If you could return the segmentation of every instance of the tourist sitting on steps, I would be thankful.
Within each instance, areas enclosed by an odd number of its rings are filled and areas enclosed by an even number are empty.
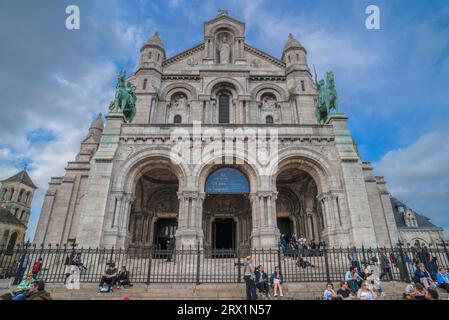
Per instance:
[[[117,269],[114,262],[111,262],[105,272],[101,277],[101,281],[99,287],[99,292],[111,292],[113,287],[115,286],[117,278]]]
[[[25,297],[34,281],[33,275],[32,273],[28,273],[13,292],[13,295],[12,300],[24,300]]]
[[[129,279],[129,271],[127,271],[126,266],[122,266],[117,278],[117,288],[119,288],[123,286],[132,286]]]
[[[39,280],[35,282],[34,282],[25,298],[25,300],[52,300],[52,299],[49,293],[45,291],[45,284],[43,280]]]
[[[428,288],[434,289],[438,287],[438,285],[434,282],[429,273],[426,269],[425,265],[422,263],[418,263],[418,268],[415,272],[413,279],[414,282],[422,284],[426,289],[430,289]]]
[[[282,286],[283,282],[283,276],[280,267],[276,266],[274,271],[271,276],[271,285],[273,286],[274,292],[274,297],[277,297],[279,291],[279,294],[282,298],[283,296]]]
[[[328,284],[327,282],[326,288],[323,294],[323,300],[341,300],[337,297],[337,293],[335,292],[333,284],[330,281]]]
[[[449,277],[444,267],[439,267],[438,272],[436,276],[437,277],[438,287],[444,289],[448,292],[449,292]]]
[[[263,265],[259,265],[256,269],[255,278],[256,282],[256,286],[259,290],[261,294],[267,297],[269,296],[269,291],[268,276],[266,272],[264,272],[264,267]]]
[[[337,296],[344,300],[350,300],[355,299],[356,296],[352,293],[348,286],[348,283],[345,281],[341,281],[340,286],[340,288],[337,292]]]
[[[357,291],[360,287],[362,282],[363,282],[363,278],[357,273],[357,268],[353,266],[350,269],[345,275],[345,280],[348,284],[349,287],[353,293],[356,293]]]
[[[310,267],[314,268],[316,266],[303,259],[303,257],[299,253],[297,260],[296,265],[304,269],[308,267]]]
[[[363,282],[360,289],[358,290],[357,295],[357,299],[360,300],[375,300],[377,299],[377,295],[373,290],[369,288],[369,284],[367,282]]]

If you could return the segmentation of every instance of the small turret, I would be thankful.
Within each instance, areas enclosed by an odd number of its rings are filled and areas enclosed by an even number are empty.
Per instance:
[[[102,115],[103,114],[99,113],[95,120],[91,123],[89,130],[89,134],[87,135],[92,135],[94,138],[94,140],[99,142],[100,140],[100,138],[104,128],[104,125]]]
[[[162,64],[166,57],[165,53],[165,49],[157,31],[155,33],[147,42],[141,49],[141,63],[146,67],[154,67],[161,68]]]
[[[292,34],[289,34],[288,40],[284,46],[282,57],[282,59],[286,64],[287,68],[291,66],[296,64],[298,65],[307,67],[307,53],[306,49],[302,46],[298,40],[294,38]]]

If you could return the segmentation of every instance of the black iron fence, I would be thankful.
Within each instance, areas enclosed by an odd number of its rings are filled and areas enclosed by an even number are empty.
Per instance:
[[[321,282],[342,280],[351,266],[357,267],[360,273],[369,268],[380,275],[382,271],[381,264],[383,254],[391,266],[392,279],[387,276],[383,280],[411,281],[418,262],[424,263],[431,274],[436,272],[439,266],[449,267],[449,256],[447,242],[440,245],[425,247],[405,246],[401,244],[390,248],[323,248],[319,249],[301,248],[285,250],[276,249],[205,249],[199,246],[179,248],[175,250],[165,250],[155,247],[120,249],[105,249],[79,248],[75,245],[53,246],[26,245],[10,250],[0,247],[0,279],[15,279],[16,283],[26,273],[31,272],[34,262],[42,258],[42,268],[37,277],[49,283],[64,283],[68,276],[76,274],[81,283],[99,282],[101,275],[110,263],[114,262],[118,268],[125,265],[129,272],[131,282],[136,283],[234,283],[243,282],[245,257],[251,255],[255,265],[263,265],[268,274],[274,271],[274,266],[280,266],[285,282]]]

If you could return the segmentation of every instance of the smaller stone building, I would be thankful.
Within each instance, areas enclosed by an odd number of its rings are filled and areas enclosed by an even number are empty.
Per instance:
[[[431,223],[429,218],[416,212],[405,204],[392,196],[391,201],[394,215],[398,231],[399,240],[405,244],[425,246],[431,244],[434,246],[442,242],[444,238],[443,229]]]
[[[31,205],[33,199],[34,193],[37,188],[31,179],[26,170],[23,170],[18,173],[2,181],[1,180],[0,193],[0,248],[6,248],[7,251],[11,250],[16,246],[24,242],[25,234],[30,217]]]

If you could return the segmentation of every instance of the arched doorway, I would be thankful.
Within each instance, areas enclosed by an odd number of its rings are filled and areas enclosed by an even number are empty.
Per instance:
[[[203,216],[204,244],[205,248],[218,249],[231,249],[251,246],[251,205],[249,199],[250,187],[248,179],[245,174],[235,167],[219,167],[210,173],[206,180],[204,192],[206,194],[203,206]]]
[[[309,241],[313,240],[316,243],[322,240],[323,223],[320,205],[317,199],[318,192],[316,183],[313,177],[305,171],[294,167],[290,167],[283,170],[278,174],[276,181],[276,187],[278,192],[278,196],[276,202],[276,208],[277,222],[280,233],[283,234],[288,242],[294,234],[297,237],[303,236]]]
[[[175,174],[168,168],[155,168],[147,171],[138,179],[135,190],[135,200],[131,210],[129,227],[130,239],[129,247],[138,247],[154,245],[162,249],[166,248],[168,238],[175,235],[178,224],[179,203],[177,194],[179,186],[178,180]]]

